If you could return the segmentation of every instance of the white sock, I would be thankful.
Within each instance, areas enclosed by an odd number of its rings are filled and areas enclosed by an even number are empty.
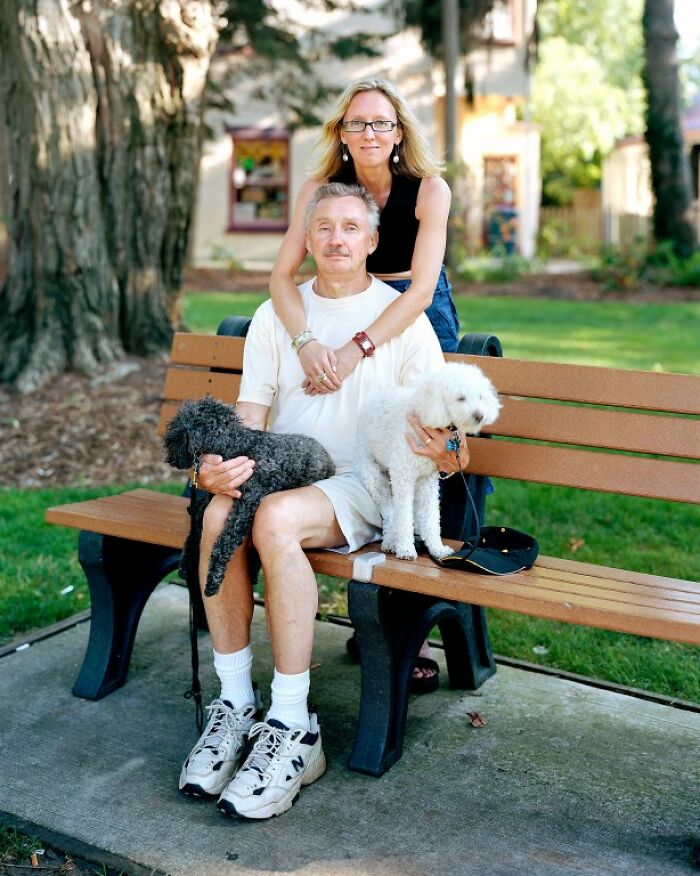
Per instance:
[[[271,707],[265,720],[275,719],[289,727],[300,727],[306,730],[310,729],[307,700],[310,686],[310,670],[295,674],[284,674],[275,669],[271,688],[272,700]]]
[[[253,654],[251,644],[243,649],[230,654],[220,654],[214,650],[214,666],[221,683],[221,699],[230,702],[234,708],[239,709],[256,701],[252,683],[252,672]]]

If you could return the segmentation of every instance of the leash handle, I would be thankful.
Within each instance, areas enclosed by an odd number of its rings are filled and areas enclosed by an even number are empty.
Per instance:
[[[465,488],[466,495],[471,505],[473,524],[473,532],[463,544],[460,550],[468,549],[469,552],[465,555],[465,559],[472,555],[479,543],[480,531],[480,522],[478,512],[463,470],[458,468],[459,473]],[[457,427],[453,427],[453,432],[452,436],[446,443],[446,449],[454,452],[456,462],[459,468],[459,454],[461,447],[461,441]]]
[[[186,699],[193,699],[195,704],[195,718],[198,731],[200,735],[203,731],[204,721],[204,712],[199,674],[198,634],[195,614],[195,596],[199,588],[199,577],[198,568],[199,550],[197,549],[195,558],[191,558],[191,562],[186,570],[186,580],[189,598],[189,632],[192,676],[190,689],[183,694]],[[190,528],[189,539],[194,545],[200,534],[197,530],[197,520],[196,505],[197,501],[196,474],[197,468],[195,467],[194,473],[195,485],[190,486],[190,500],[188,508],[190,519]]]
[[[194,605],[192,598],[190,598],[189,613],[192,677],[190,690],[186,691],[184,695],[185,699],[193,699],[195,704],[195,718],[198,731],[200,735],[203,731],[204,721],[204,713],[199,675],[199,662],[197,629],[196,627]]]

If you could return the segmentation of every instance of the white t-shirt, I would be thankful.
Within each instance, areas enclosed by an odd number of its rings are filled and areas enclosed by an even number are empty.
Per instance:
[[[371,395],[381,389],[413,384],[421,375],[441,366],[445,362],[437,338],[427,317],[423,314],[401,334],[377,348],[373,356],[362,360],[337,392],[310,397],[300,389],[305,376],[297,354],[292,348],[289,336],[268,299],[257,309],[250,326],[244,350],[244,362],[239,401],[270,406],[270,429],[276,432],[305,434],[316,438],[328,451],[335,463],[338,475],[353,469],[359,411]],[[357,332],[366,329],[400,293],[374,277],[366,291],[340,299],[323,298],[313,291],[314,280],[300,286],[309,326],[315,338],[333,349],[341,347]]]

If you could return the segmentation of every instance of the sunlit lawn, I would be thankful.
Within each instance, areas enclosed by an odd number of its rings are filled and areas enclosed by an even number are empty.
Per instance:
[[[471,297],[457,296],[456,303],[462,331],[498,334],[504,348],[504,354],[512,358],[526,358],[614,367],[696,373],[700,370],[700,303],[641,304],[492,297]],[[185,300],[185,320],[193,331],[215,331],[220,321],[231,314],[251,315],[266,296],[251,294],[211,293],[189,294]]]

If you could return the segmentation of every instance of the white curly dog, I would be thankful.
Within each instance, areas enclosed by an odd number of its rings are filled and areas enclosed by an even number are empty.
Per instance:
[[[403,559],[415,559],[414,531],[422,538],[431,556],[440,559],[452,552],[440,539],[439,475],[433,462],[414,453],[406,440],[408,430],[407,414],[415,412],[424,426],[431,428],[455,428],[467,434],[475,434],[496,420],[500,407],[497,393],[490,381],[477,366],[448,362],[412,387],[398,387],[372,397],[358,421],[363,424],[359,434],[357,466],[358,474],[381,512],[383,524],[382,550]]]

